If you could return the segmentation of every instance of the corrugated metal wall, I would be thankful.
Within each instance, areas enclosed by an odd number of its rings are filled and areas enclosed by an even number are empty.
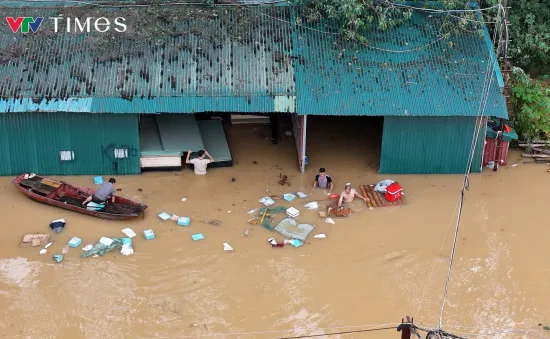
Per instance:
[[[43,175],[79,175],[102,174],[140,174],[139,149],[138,114],[91,114],[59,112],[55,113],[31,112],[33,113],[16,113],[0,114],[0,175],[14,175],[26,172],[32,172]],[[74,161],[61,161],[60,151],[74,151]],[[127,158],[115,158],[115,149],[127,149]]]
[[[465,173],[473,137],[477,117],[385,117],[384,122],[381,153],[380,174],[450,174]],[[484,134],[484,127],[479,134],[474,160],[470,172],[480,172]]]

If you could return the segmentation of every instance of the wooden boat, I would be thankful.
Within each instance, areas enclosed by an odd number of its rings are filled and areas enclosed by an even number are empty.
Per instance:
[[[66,183],[62,181],[57,181],[47,177],[36,176],[30,177],[26,173],[18,176],[12,181],[19,191],[20,191],[32,200],[45,204],[105,219],[116,220],[123,220],[132,219],[142,215],[147,206],[127,199],[116,196],[114,204],[109,200],[101,210],[91,210],[81,204],[89,196],[95,193],[95,190],[80,186]]]

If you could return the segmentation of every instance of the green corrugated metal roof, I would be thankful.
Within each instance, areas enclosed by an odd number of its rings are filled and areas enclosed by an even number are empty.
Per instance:
[[[416,12],[404,26],[384,32],[375,30],[367,37],[371,47],[395,50],[409,50],[430,44],[427,48],[405,53],[391,53],[368,47],[360,47],[344,50],[335,48],[337,36],[295,26],[286,22],[295,20],[293,7],[229,7],[211,8],[182,6],[169,13],[160,26],[150,25],[151,13],[144,10],[127,9],[97,13],[98,9],[65,9],[65,11],[80,11],[88,16],[125,15],[132,30],[125,37],[136,35],[135,40],[127,39],[108,44],[96,34],[44,34],[49,28],[45,26],[36,34],[13,34],[5,24],[0,26],[0,101],[0,112],[54,111],[129,113],[187,113],[211,111],[244,112],[296,112],[300,114],[350,115],[392,115],[415,116],[477,115],[489,49],[486,41],[471,34],[452,39],[455,45],[452,49],[446,40],[439,40],[437,29],[441,17]],[[499,92],[496,77],[492,84],[486,115],[507,117],[504,97]],[[144,27],[158,27],[164,37],[162,44],[154,41],[136,46],[148,34],[138,31]],[[2,10],[13,15],[48,16],[49,9],[12,9]]]
[[[2,9],[3,14],[15,16],[56,16],[60,10],[67,16],[122,16],[127,18],[128,32],[118,34],[125,39],[114,38],[113,43],[104,38],[107,34],[92,33],[80,34],[53,33],[53,23],[46,19],[37,34],[13,34],[7,25],[0,25],[0,97],[4,99],[0,106],[4,112],[30,110],[29,106],[9,103],[10,99],[34,98],[39,110],[46,108],[50,103],[40,102],[43,98],[60,98],[58,106],[66,105],[68,100],[81,111],[96,112],[166,112],[237,111],[273,112],[276,97],[294,96],[293,64],[289,56],[291,49],[291,37],[287,23],[273,19],[289,20],[289,9],[285,7],[269,7],[255,8],[253,13],[242,7],[209,8],[182,6],[170,9],[166,17],[155,18],[156,26],[151,24],[152,13],[146,9],[107,10],[90,8],[40,9]],[[139,42],[149,37],[154,37],[147,45]],[[162,42],[157,41],[158,36],[162,36]],[[177,102],[178,107],[170,107]],[[145,27],[151,30],[144,33]]]
[[[439,29],[442,19],[440,15],[415,11],[410,21],[397,28],[384,31],[375,29],[366,36],[370,47],[358,46],[338,49],[333,47],[337,44],[338,36],[302,28],[296,31],[294,52],[298,61],[295,67],[297,95],[297,114],[328,115],[416,116],[479,116],[479,106],[490,50],[486,40],[474,34],[463,34],[448,40],[439,38]],[[505,99],[498,89],[498,72],[494,73],[485,115],[507,117]],[[407,51],[415,51],[400,53],[388,52],[380,49]],[[454,48],[449,45],[450,41],[454,42]]]

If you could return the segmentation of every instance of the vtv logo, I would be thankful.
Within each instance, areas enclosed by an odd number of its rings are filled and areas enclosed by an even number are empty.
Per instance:
[[[37,17],[36,19],[31,17],[16,17],[18,18],[10,17],[6,17],[6,21],[7,21],[13,33],[17,33],[20,29],[22,33],[29,33],[31,29],[33,33],[37,32],[44,19],[43,17]]]

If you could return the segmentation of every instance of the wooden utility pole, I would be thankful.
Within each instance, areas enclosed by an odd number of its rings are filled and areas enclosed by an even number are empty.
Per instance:
[[[414,325],[413,324],[414,318],[411,319],[409,316],[406,316],[406,323],[402,317],[402,323],[397,327],[397,331],[402,333],[401,334],[401,339],[411,339],[411,329]]]
[[[502,4],[503,8],[502,19],[504,25],[503,34],[498,36],[499,42],[498,46],[502,47],[503,65],[502,71],[504,84],[503,93],[506,99],[506,104],[508,104],[509,93],[508,93],[511,68],[507,57],[509,40],[508,27],[509,23],[508,18],[508,0],[503,0]],[[502,144],[502,139],[505,128],[505,124],[503,119],[501,117],[499,129],[500,133],[497,133],[497,137],[495,140],[495,145],[494,164],[493,171],[497,171],[500,164],[500,159]],[[499,29],[496,25],[494,29]]]

